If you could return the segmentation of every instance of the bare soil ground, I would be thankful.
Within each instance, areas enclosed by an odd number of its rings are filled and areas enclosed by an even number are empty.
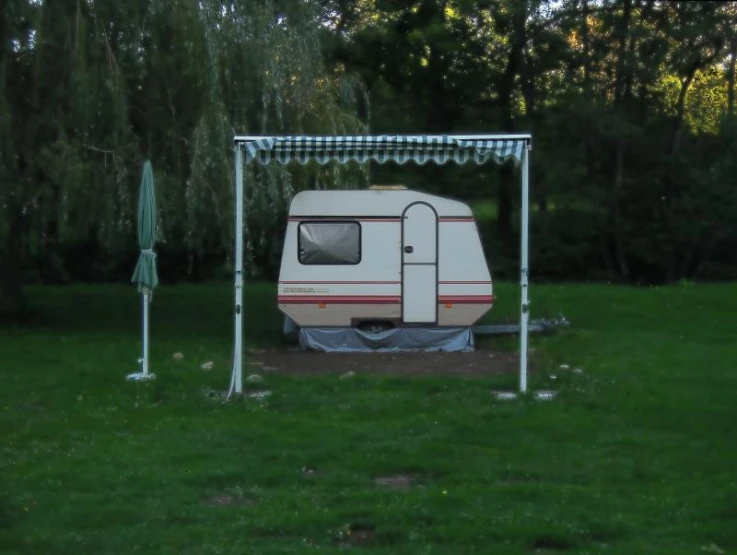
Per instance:
[[[459,352],[354,353],[327,353],[286,349],[274,350],[251,350],[248,355],[251,367],[256,372],[260,371],[296,375],[302,375],[359,373],[373,373],[408,376],[452,375],[465,376],[486,376],[517,372],[519,367],[519,358],[517,353],[494,352],[488,349],[481,349],[477,347],[476,351],[467,353]],[[535,371],[534,357],[530,357],[529,372]]]

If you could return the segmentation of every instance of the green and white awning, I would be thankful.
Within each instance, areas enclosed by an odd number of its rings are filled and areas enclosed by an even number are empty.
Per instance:
[[[362,163],[372,160],[379,163],[394,162],[404,164],[408,162],[444,164],[451,161],[459,164],[472,163],[481,164],[491,160],[501,164],[511,158],[517,166],[521,163],[524,150],[529,142],[528,136],[494,138],[439,135],[394,135],[390,136],[282,136],[250,138],[236,137],[236,141],[245,143],[245,162],[256,161],[264,165],[274,160],[282,164],[296,161],[303,165],[313,159],[322,165],[334,160],[342,164],[351,161]]]

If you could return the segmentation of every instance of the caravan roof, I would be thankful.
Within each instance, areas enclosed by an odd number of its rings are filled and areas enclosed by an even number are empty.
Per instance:
[[[461,202],[413,190],[394,189],[386,190],[313,190],[299,192],[293,197],[290,208],[290,216],[338,216],[342,217],[359,216],[401,216],[409,204],[419,201],[429,202],[436,209],[438,217],[473,217],[472,211],[469,206]]]

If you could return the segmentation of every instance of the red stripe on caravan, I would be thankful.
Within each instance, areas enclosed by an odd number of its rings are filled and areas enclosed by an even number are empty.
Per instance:
[[[389,222],[397,223],[401,222],[401,217],[374,217],[348,216],[336,215],[334,216],[292,216],[288,217],[288,222],[315,221],[334,221],[338,220],[343,221],[348,220],[352,221],[384,223]]]
[[[494,296],[439,296],[438,301],[439,303],[464,304],[486,304],[494,302]]]
[[[364,284],[400,284],[400,281],[353,281],[348,280],[344,281],[279,281],[279,284],[291,284],[289,285],[298,284]]]
[[[287,220],[291,222],[310,221],[319,221],[324,220],[328,221],[335,220],[348,220],[364,222],[392,222],[397,223],[401,222],[401,217],[383,217],[360,216],[338,215],[332,216],[289,216]],[[441,222],[475,222],[474,216],[442,216],[437,219]]]
[[[355,284],[392,284],[396,285],[401,283],[401,281],[388,281],[380,280],[370,281],[354,280],[332,281],[318,281],[302,280],[292,281],[285,280],[277,282],[280,284],[292,285],[301,284],[308,284],[312,285],[317,284],[346,284],[350,285]],[[492,284],[492,281],[469,281],[451,280],[449,281],[439,281],[438,284],[475,284],[479,285],[486,284]]]
[[[279,304],[382,304],[401,304],[401,296],[389,296],[367,295],[361,296],[355,295],[351,296],[347,295],[326,296],[312,296],[280,295],[277,298]],[[437,302],[440,304],[448,303],[461,304],[486,304],[493,303],[495,297],[491,296],[439,296]]]
[[[277,297],[279,304],[318,304],[322,303],[329,304],[399,304],[402,299],[398,296],[356,296],[338,295],[329,297],[281,295]]]
[[[453,295],[439,295],[440,299],[483,299],[492,298],[494,295],[463,295],[455,294]]]

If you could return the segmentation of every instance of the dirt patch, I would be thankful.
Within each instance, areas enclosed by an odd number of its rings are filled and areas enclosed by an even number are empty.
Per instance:
[[[376,486],[397,490],[405,491],[411,489],[414,481],[413,476],[399,474],[398,475],[375,477],[374,482]]]
[[[340,548],[359,547],[366,547],[370,546],[374,543],[376,536],[376,531],[373,527],[359,525],[349,527],[342,533],[338,544]]]
[[[219,495],[206,498],[202,501],[206,504],[213,506],[230,506],[234,505],[241,506],[250,506],[255,504],[255,500],[248,498],[225,495]]]
[[[271,373],[295,375],[344,374],[352,372],[356,375],[364,373],[412,376],[452,375],[469,377],[498,375],[517,372],[519,367],[519,356],[515,353],[505,353],[482,349],[467,353],[459,352],[356,353],[328,353],[283,349],[270,351],[252,352],[249,357],[249,361],[254,367]],[[534,372],[534,360],[531,356],[528,367],[529,372]]]

